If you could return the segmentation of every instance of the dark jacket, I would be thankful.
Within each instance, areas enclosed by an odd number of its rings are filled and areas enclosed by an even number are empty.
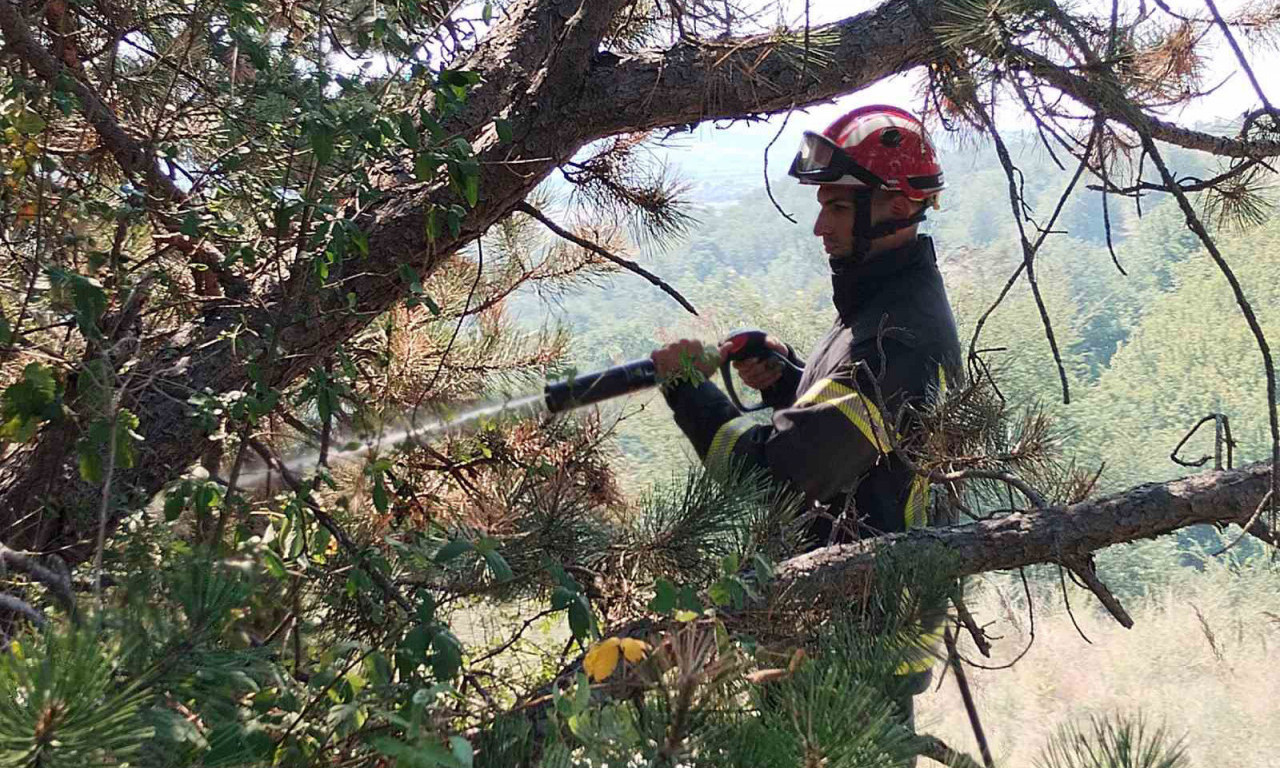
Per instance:
[[[896,454],[895,447],[912,432],[909,419],[903,420],[905,403],[920,404],[950,382],[955,383],[963,370],[957,332],[930,238],[921,237],[909,245],[853,265],[831,260],[836,318],[832,327],[811,353],[801,375],[788,374],[762,395],[773,410],[771,424],[757,425],[744,417],[712,382],[677,384],[665,392],[678,424],[709,468],[721,468],[736,460],[765,468],[778,480],[804,492],[807,500],[827,509],[808,525],[814,546],[848,539],[860,529],[867,535],[927,524],[928,482],[914,474]],[[834,518],[846,521],[833,527]]]

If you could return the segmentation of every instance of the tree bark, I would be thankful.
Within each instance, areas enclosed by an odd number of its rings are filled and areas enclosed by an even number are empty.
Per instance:
[[[1204,473],[1164,483],[1144,484],[1117,494],[1068,506],[1014,514],[994,520],[886,535],[853,544],[831,546],[790,559],[778,569],[779,587],[789,599],[806,599],[841,588],[862,575],[886,552],[918,558],[945,552],[944,567],[955,577],[1036,564],[1083,561],[1091,553],[1112,545],[1158,537],[1192,525],[1246,523],[1270,488],[1270,463],[1229,471]],[[1271,533],[1258,529],[1255,534],[1271,540]]]

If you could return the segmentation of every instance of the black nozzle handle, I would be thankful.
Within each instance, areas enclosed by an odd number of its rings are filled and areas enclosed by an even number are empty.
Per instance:
[[[730,345],[721,364],[721,372],[727,393],[733,403],[741,412],[746,413],[762,410],[769,407],[763,403],[749,407],[742,404],[734,388],[731,366],[732,362],[754,358],[775,359],[785,366],[795,368],[797,367],[786,357],[766,345],[767,334],[761,330],[749,329],[735,332],[725,339],[724,343]]]
[[[545,388],[545,401],[549,412],[557,413],[600,402],[654,386],[657,382],[655,368],[650,358],[632,361],[600,371],[570,378],[563,381],[548,383]]]

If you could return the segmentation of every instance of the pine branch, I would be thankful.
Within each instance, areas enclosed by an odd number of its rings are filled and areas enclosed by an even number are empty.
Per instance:
[[[698,313],[694,306],[677,291],[660,278],[644,269],[635,262],[615,255],[596,244],[579,237],[561,227],[536,208],[526,202],[522,201],[513,208],[536,219],[557,235],[610,261],[644,278],[670,296],[696,317]]]

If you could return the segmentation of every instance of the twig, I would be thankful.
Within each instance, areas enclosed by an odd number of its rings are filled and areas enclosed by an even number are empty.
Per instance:
[[[350,557],[357,561],[370,578],[386,596],[408,613],[413,613],[413,605],[377,567],[368,562],[368,559],[340,525],[313,501],[308,494],[304,495],[305,487],[293,472],[256,438],[248,437],[248,441],[251,448],[271,467],[278,471],[292,490],[299,494],[302,500],[320,523],[330,532]]]
[[[1205,0],[1206,5],[1210,11],[1215,22],[1220,28],[1226,38],[1236,57],[1268,114],[1274,122],[1280,123],[1280,118],[1261,86],[1254,72],[1231,29],[1220,14],[1214,0]]]
[[[1066,570],[1062,565],[1058,565],[1058,571],[1065,607],[1068,615],[1075,629],[1082,639],[1088,644],[1093,644],[1080,626],[1071,607],[1068,589],[1065,576]],[[1075,584],[1075,578],[1071,579]]]
[[[1092,555],[1079,559],[1073,558],[1064,560],[1064,564],[1071,569],[1098,598],[1116,620],[1127,629],[1131,629],[1134,625],[1133,620],[1115,596],[1097,576],[1094,567]]]
[[[1273,497],[1273,490],[1268,490],[1249,519],[1243,527],[1242,533],[1230,543],[1212,555],[1216,557],[1224,554],[1231,549],[1238,545],[1254,526],[1268,502]],[[1274,547],[1276,544],[1274,536],[1270,536],[1270,542]]]
[[[958,619],[970,634],[976,646],[984,657],[991,658],[991,645],[983,630],[977,624],[966,604],[961,593],[961,588],[958,586],[951,596],[951,600],[956,610]]]
[[[476,275],[469,292],[464,302],[463,310],[459,315],[449,340],[441,355],[439,363],[430,381],[422,389],[415,403],[414,416],[425,399],[434,389],[444,369],[448,357],[459,335],[469,311],[471,303],[482,279],[484,263],[483,238],[477,238],[477,256]]]
[[[918,754],[940,764],[955,768],[982,768],[982,764],[965,754],[950,747],[939,738],[930,734],[919,734],[916,739],[919,750]]]
[[[635,262],[615,255],[601,247],[564,229],[526,201],[522,201],[513,208],[532,217],[540,222],[558,236],[592,252],[644,278],[670,296],[693,315],[698,316],[696,308],[677,291],[660,278],[646,270]]]
[[[1198,431],[1203,425],[1216,419],[1217,414],[1211,413],[1203,418],[1187,432],[1170,454],[1170,459],[1181,466],[1188,467],[1201,467],[1213,457],[1206,455],[1197,460],[1190,461],[1179,458],[1178,453],[1182,448]]]
[[[970,687],[957,650],[955,637],[950,626],[944,629],[944,639],[948,652],[948,660],[952,668],[976,740],[986,768],[993,768],[994,763]]]

